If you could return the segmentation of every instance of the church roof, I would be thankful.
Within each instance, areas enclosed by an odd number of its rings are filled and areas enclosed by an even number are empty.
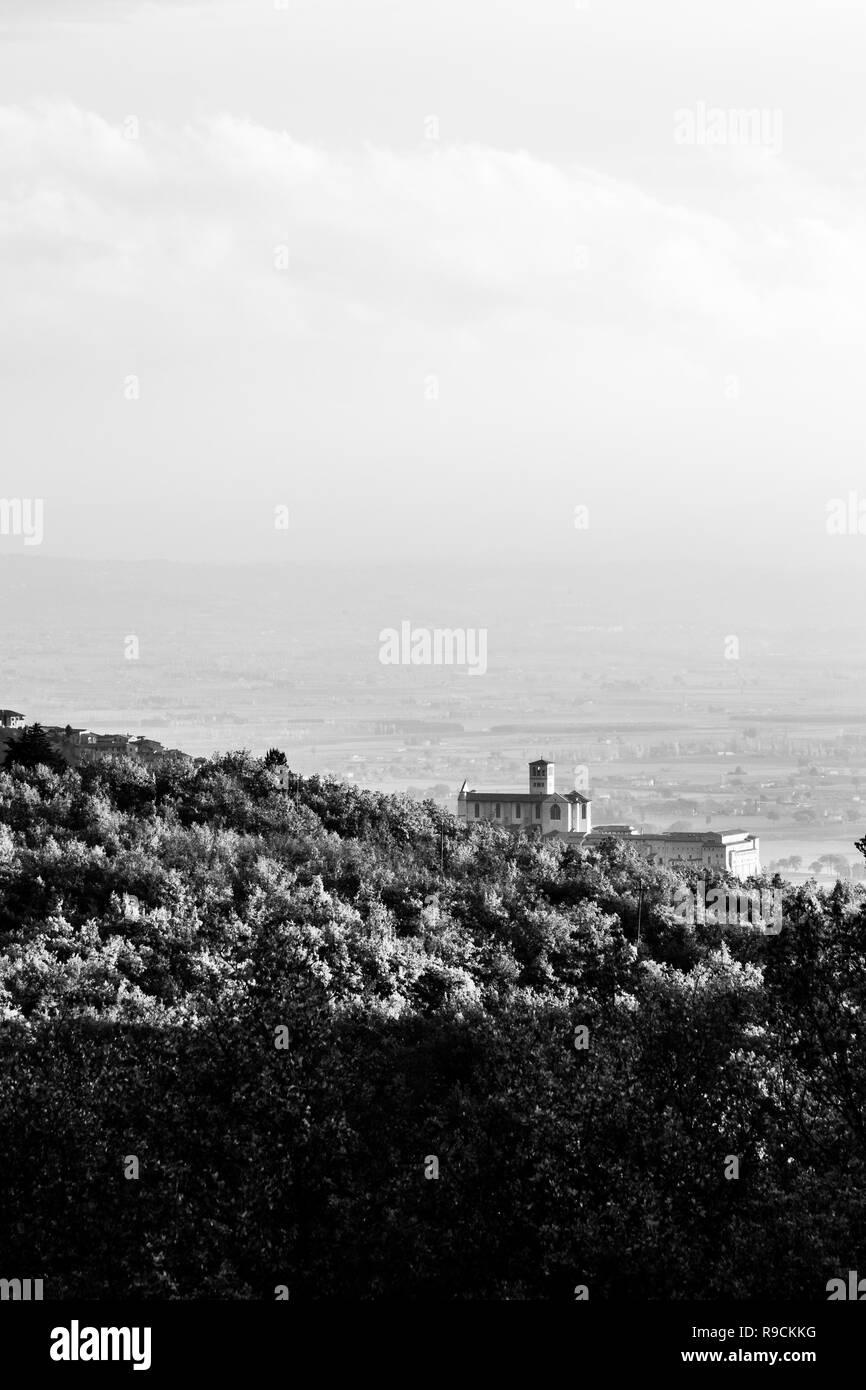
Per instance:
[[[548,793],[531,793],[506,790],[477,788],[467,788],[465,782],[459,794],[468,798],[496,799],[507,802],[531,803],[548,801],[589,804],[592,799],[579,792],[574,791],[564,794],[556,792]]]

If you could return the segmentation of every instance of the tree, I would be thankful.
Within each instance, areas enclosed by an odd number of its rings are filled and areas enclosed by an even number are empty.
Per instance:
[[[466,827],[440,806],[305,776],[288,800],[262,759],[240,750],[195,766],[185,757],[150,770],[127,758],[98,758],[57,778],[41,766],[0,773],[0,1245],[7,1270],[50,1269],[57,1297],[257,1299],[283,1281],[300,1298],[570,1298],[578,1279],[599,1299],[821,1298],[827,1274],[856,1268],[866,1210],[866,889],[847,881],[826,889],[696,870],[707,888],[783,891],[786,927],[777,935],[683,918],[698,886],[672,867],[650,864],[612,835],[592,846],[514,836],[485,822]],[[144,1177],[131,1202],[118,1159],[133,1150]],[[729,1156],[741,1161],[744,1181],[727,1183]]]
[[[33,768],[43,765],[54,771],[60,772],[66,769],[67,765],[66,761],[54,747],[44,729],[39,723],[35,722],[32,726],[25,727],[16,739],[11,742],[7,750],[4,766],[11,769],[15,765],[26,768]]]
[[[851,878],[851,870],[849,862],[846,856],[841,854],[833,854],[828,856],[831,871],[834,871],[839,879]]]
[[[272,747],[267,752],[263,760],[264,767],[270,770],[279,767],[283,767],[287,765],[287,759],[285,753],[276,747]]]

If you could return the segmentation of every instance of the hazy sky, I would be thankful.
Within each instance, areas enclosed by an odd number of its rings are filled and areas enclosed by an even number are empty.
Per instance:
[[[769,561],[866,555],[866,536],[826,536],[827,500],[866,488],[863,415],[866,366],[866,12],[862,4],[640,0],[322,0],[125,3],[121,0],[0,0],[0,263],[3,462],[0,496],[45,499],[45,554],[226,560],[390,557],[443,563],[568,556],[583,544],[704,560],[740,547]],[[736,137],[738,109],[761,113],[746,143]],[[589,506],[589,533],[574,529],[576,505]],[[275,506],[288,506],[289,530],[274,531]],[[0,537],[0,550],[21,549],[20,537]],[[715,144],[700,140],[714,119]]]

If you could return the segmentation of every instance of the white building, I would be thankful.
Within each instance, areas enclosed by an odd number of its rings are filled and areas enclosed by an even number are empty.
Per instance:
[[[639,834],[632,826],[610,825],[597,827],[590,837],[590,843],[597,843],[607,834],[625,840],[652,862],[670,866],[683,871],[714,869],[726,871],[741,879],[760,874],[759,838],[742,831],[694,831]]]

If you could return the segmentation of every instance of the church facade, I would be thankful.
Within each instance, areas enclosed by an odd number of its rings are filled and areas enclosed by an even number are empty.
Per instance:
[[[591,798],[576,790],[563,794],[555,791],[555,764],[539,758],[529,764],[528,792],[486,790],[472,788],[464,781],[458,796],[458,817],[469,824],[485,820],[509,829],[544,835],[586,835],[591,829]]]

